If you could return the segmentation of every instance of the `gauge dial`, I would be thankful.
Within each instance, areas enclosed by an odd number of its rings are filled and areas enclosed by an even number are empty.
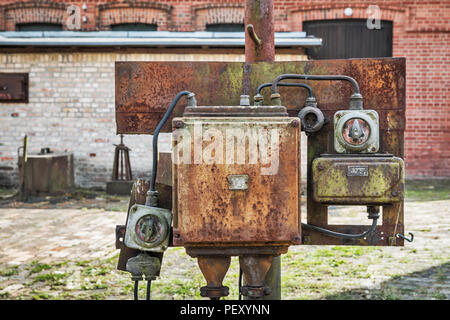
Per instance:
[[[342,135],[345,141],[350,144],[355,146],[364,144],[368,140],[370,136],[370,126],[365,120],[357,118],[353,118],[345,122],[345,123],[342,129]]]

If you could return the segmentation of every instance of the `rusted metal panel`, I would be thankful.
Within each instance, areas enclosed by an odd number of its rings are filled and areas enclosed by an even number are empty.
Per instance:
[[[190,163],[186,163],[186,159],[175,160],[173,171],[174,179],[174,244],[187,246],[198,245],[234,246],[300,244],[300,214],[299,210],[300,178],[299,119],[286,117],[253,117],[217,118],[187,117],[174,119],[174,121],[183,121],[185,129],[192,138],[186,146],[191,150]],[[254,162],[249,157],[258,156],[258,150],[255,154],[244,142],[244,150],[239,148],[238,138],[233,145],[233,160],[228,162],[229,152],[225,152],[229,132],[233,131],[239,138],[264,129],[270,135],[273,129],[279,137],[276,168],[273,162],[265,163],[259,160]],[[218,145],[217,150],[223,149],[223,155],[219,156],[216,163],[209,164],[201,160],[196,164],[195,149],[198,145],[197,137],[202,137],[210,128],[216,131],[216,137],[223,136],[223,145]],[[203,150],[207,148],[210,142],[199,140]],[[244,181],[229,181],[232,175],[238,180],[243,176],[248,176]],[[271,144],[271,156],[277,157]],[[202,130],[196,134],[194,130]],[[266,141],[273,139],[271,135]],[[239,160],[240,154],[244,157]]]
[[[182,90],[187,90],[195,93],[197,101],[201,101],[203,105],[216,105],[218,101],[229,102],[224,105],[239,105],[239,97],[241,93],[242,63],[233,63],[211,62],[205,63],[185,62],[181,63],[177,62],[116,62],[116,113],[117,131],[126,134],[151,134],[167,110],[174,96]],[[174,110],[171,117],[161,132],[171,132],[171,121],[174,117],[181,116],[186,105],[183,100],[178,105]]]
[[[172,152],[170,151],[168,152],[159,152],[158,159],[158,169],[156,178],[156,182],[163,185],[172,187]]]
[[[28,96],[29,80],[28,73],[0,73],[0,102],[21,102],[28,103]]]
[[[403,130],[404,124],[405,94],[405,58],[381,58],[379,59],[355,59],[287,62],[261,62],[251,63],[229,62],[116,62],[116,113],[117,133],[130,134],[152,134],[174,96],[180,91],[187,90],[195,93],[199,105],[205,106],[224,105],[239,105],[239,95],[245,92],[252,97],[256,92],[257,86],[263,83],[270,82],[278,75],[286,73],[315,74],[341,74],[351,76],[358,81],[364,100],[364,108],[377,110],[382,120],[380,129]],[[327,118],[332,118],[334,112],[348,107],[352,90],[351,86],[344,82],[316,81],[305,81],[313,88],[319,107]],[[304,105],[307,93],[303,90],[281,86],[278,91],[281,95],[282,105],[286,106],[290,115],[295,116]],[[182,115],[185,103],[179,103],[171,118]],[[269,104],[270,89],[263,92],[266,104]],[[170,132],[171,128],[169,123],[161,132]],[[244,68],[248,78],[243,79]],[[393,121],[387,122],[388,113]]]

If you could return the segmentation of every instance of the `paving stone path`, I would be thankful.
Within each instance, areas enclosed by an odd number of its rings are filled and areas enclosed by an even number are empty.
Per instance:
[[[71,208],[56,209],[28,208],[0,208],[0,269],[10,266],[29,264],[35,261],[46,263],[69,260],[76,261],[86,261],[94,259],[104,259],[115,255],[119,252],[115,248],[115,225],[125,223],[125,213],[92,208],[77,209]],[[405,247],[382,247],[384,258],[368,265],[372,275],[369,279],[359,279],[360,283],[353,290],[370,290],[374,288],[383,287],[385,282],[404,289],[410,287],[412,292],[423,290],[431,292],[439,292],[440,299],[450,299],[450,200],[415,202],[405,202],[405,214],[406,233],[412,232],[416,235],[413,243],[406,243]],[[20,279],[4,278],[0,277],[1,292],[8,292],[11,299],[24,290],[24,286]],[[166,259],[164,274],[174,274],[173,268],[178,265],[178,259],[184,259],[196,267],[195,261],[179,254],[172,247]],[[345,216],[337,209],[333,209],[332,218],[334,222],[354,223],[358,213]],[[314,252],[324,247],[316,246],[293,246],[289,251],[296,252]],[[286,299],[294,299],[298,297],[286,295]],[[393,273],[400,276],[393,278]],[[174,259],[175,263],[169,263]],[[429,297],[424,293],[423,297]],[[350,281],[351,277],[345,279]]]
[[[10,265],[26,263],[36,260],[47,263],[63,259],[88,260],[95,258],[105,257],[113,253],[118,253],[115,249],[115,225],[124,224],[126,217],[124,212],[110,212],[99,209],[27,209],[23,208],[15,209],[6,209],[0,209],[0,265],[8,264]]]

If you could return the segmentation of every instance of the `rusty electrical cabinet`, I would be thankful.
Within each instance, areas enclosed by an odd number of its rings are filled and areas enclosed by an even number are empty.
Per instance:
[[[280,255],[287,252],[290,245],[403,245],[403,219],[404,179],[403,144],[405,124],[405,59],[397,58],[275,62],[273,2],[269,0],[249,1],[245,2],[245,63],[221,62],[116,62],[116,121],[118,134],[153,134],[153,172],[145,199],[137,200],[139,181],[134,186],[126,226],[119,226],[116,233],[117,245],[121,250],[118,268],[130,272],[135,283],[135,299],[137,299],[137,282],[145,278],[148,282],[148,299],[150,282],[158,276],[164,251],[168,245],[185,247],[187,254],[196,258],[207,284],[199,289],[202,296],[217,299],[228,295],[228,288],[222,285],[233,255],[239,257],[240,270],[239,293],[249,299],[280,298]],[[156,185],[158,162],[158,136],[160,132],[172,132],[172,210],[163,208]],[[328,209],[329,205],[357,205],[366,207],[372,225],[328,225]],[[306,219],[301,218],[300,131],[307,135],[307,205]],[[261,89],[271,86],[271,93]],[[378,224],[381,209],[382,223]]]
[[[404,233],[403,218],[404,180],[403,144],[405,124],[405,58],[379,58],[318,61],[234,63],[216,62],[116,62],[116,118],[118,134],[154,134],[156,128],[162,132],[172,132],[173,141],[172,168],[172,194],[173,228],[169,245],[184,246],[189,255],[196,258],[207,283],[201,290],[201,295],[215,299],[228,295],[228,288],[222,286],[222,281],[228,269],[231,256],[238,256],[246,285],[239,289],[242,294],[251,298],[260,298],[271,292],[263,281],[274,258],[287,251],[290,245],[361,245],[402,246],[404,239],[397,235]],[[277,129],[279,165],[275,175],[261,175],[262,164],[251,166],[251,159],[258,151],[250,151],[251,130],[266,130]],[[370,228],[365,225],[328,225],[328,205],[367,205],[368,218],[373,220]],[[300,129],[307,133],[307,206],[306,219],[300,216]],[[306,90],[281,85],[277,92],[275,79],[282,74],[300,75]],[[194,93],[201,106],[169,103],[183,92],[192,98]],[[137,255],[135,261],[146,257],[118,243],[122,249],[119,269],[124,270],[125,259]],[[234,131],[231,140],[237,142],[230,150],[226,149],[228,132]],[[272,93],[260,90],[266,83],[272,83]],[[353,87],[343,81],[336,81],[335,75],[345,75],[336,80],[350,79]],[[244,141],[245,148],[238,152],[237,145],[239,140]],[[319,119],[321,123],[308,129],[307,125]],[[227,162],[226,154],[233,153],[233,161]],[[254,106],[248,96],[256,93]],[[210,157],[207,162],[203,157],[205,148]],[[377,224],[381,207],[382,223]]]
[[[361,93],[364,98],[364,108],[377,111],[379,119],[379,144],[378,157],[383,154],[402,159],[405,124],[405,58],[381,58],[377,59],[354,59],[290,62],[260,62],[256,63],[216,62],[116,62],[116,111],[117,133],[130,134],[151,134],[162,117],[173,96],[183,88],[195,92],[198,101],[207,106],[228,106],[239,105],[239,96],[245,89],[254,94],[258,85],[271,81],[280,74],[289,73],[318,75],[323,74],[339,74],[351,76],[359,83]],[[307,209],[305,222],[340,232],[361,232],[368,226],[356,225],[328,225],[328,205],[314,200],[311,168],[314,160],[324,154],[338,155],[334,146],[334,136],[333,117],[337,111],[345,109],[349,103],[352,87],[343,82],[315,81],[305,81],[313,88],[318,106],[328,121],[318,133],[308,136]],[[403,245],[403,239],[395,237],[394,233],[403,233],[403,200],[382,207],[382,222],[371,237],[353,240],[333,238],[311,230],[302,230],[303,244],[376,245]],[[296,116],[304,106],[307,92],[292,88],[279,88],[282,102],[290,116]],[[173,111],[171,118],[183,116],[184,106],[181,102]],[[170,119],[163,128],[165,132],[172,132]],[[270,100],[270,92],[262,92],[267,105]],[[252,70],[247,78],[243,79],[244,69]],[[158,77],[158,82],[150,80]]]
[[[227,250],[222,247],[288,245],[300,243],[300,143],[299,118],[288,117],[285,107],[213,106],[209,107],[187,107],[183,118],[175,118],[173,122],[180,130],[173,133],[174,140],[182,136],[178,144],[174,141],[173,187],[174,219],[174,245],[193,246],[214,246],[216,250]],[[181,148],[185,155],[189,148],[191,157],[187,159],[177,155]]]
[[[18,102],[28,103],[28,96],[29,80],[28,73],[0,73],[0,102],[13,103],[20,103]]]

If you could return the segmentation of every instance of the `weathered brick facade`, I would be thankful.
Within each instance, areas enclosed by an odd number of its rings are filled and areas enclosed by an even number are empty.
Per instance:
[[[115,121],[114,70],[115,61],[243,61],[245,56],[241,53],[230,54],[198,53],[185,54],[161,53],[106,53],[102,52],[34,53],[0,53],[0,72],[28,72],[30,81],[29,96],[29,103],[0,103],[0,185],[9,185],[17,183],[17,149],[22,143],[23,136],[28,133],[30,152],[36,153],[44,146],[60,152],[67,150],[74,153],[75,184],[79,186],[88,187],[105,187],[105,181],[111,177],[115,144],[121,142],[116,133]],[[144,135],[126,135],[123,142],[131,148],[130,159],[134,177],[149,177],[151,168],[151,155],[152,137]],[[170,150],[170,136],[162,133],[159,138],[161,151]],[[284,55],[276,59],[291,60],[306,59],[305,55]]]
[[[144,53],[106,53],[56,52],[57,48],[53,48],[53,53],[4,53],[0,47],[0,72],[30,72],[30,102],[26,104],[0,104],[0,174],[5,182],[14,171],[5,168],[16,167],[16,150],[25,132],[31,132],[31,146],[53,146],[61,150],[68,149],[75,152],[76,166],[76,184],[85,186],[102,184],[109,177],[112,164],[113,143],[117,143],[114,121],[114,85],[113,68],[115,60],[203,60],[242,61],[243,55],[225,53],[214,55],[208,53],[184,54],[156,53],[150,48]],[[362,1],[274,0],[275,31],[301,31],[303,21],[330,19],[368,18],[368,5],[378,5],[381,10],[381,19],[393,21],[393,56],[407,58],[407,98],[405,150],[408,177],[427,176],[450,177],[450,36],[450,1]],[[208,23],[243,23],[244,11],[243,1],[192,1],[174,0],[153,2],[149,1],[100,1],[93,0],[81,2],[39,0],[19,2],[8,0],[0,0],[0,31],[15,31],[17,24],[33,22],[61,23],[67,19],[67,6],[87,4],[86,10],[80,11],[87,21],[81,24],[81,31],[98,31],[109,30],[112,24],[133,22],[157,24],[158,31],[203,31]],[[139,173],[149,169],[151,164],[142,164],[142,158],[151,150],[144,150],[151,145],[149,137],[127,137],[125,141],[132,149],[132,165]],[[352,16],[346,16],[343,10],[348,7],[353,9]]]

